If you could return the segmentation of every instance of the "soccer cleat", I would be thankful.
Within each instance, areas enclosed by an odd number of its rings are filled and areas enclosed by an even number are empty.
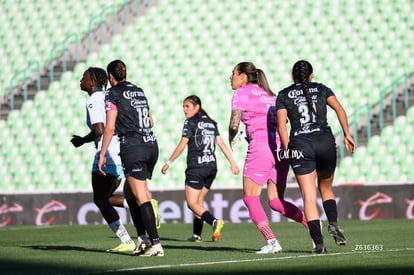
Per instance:
[[[220,219],[216,219],[214,223],[213,224],[213,230],[212,241],[215,242],[219,241],[219,240],[221,236],[221,231],[224,225],[224,221]]]
[[[160,257],[164,256],[164,251],[160,243],[153,245],[149,248],[142,254],[141,254],[138,256],[151,257],[149,256],[156,257]]]
[[[115,253],[133,253],[134,249],[134,245],[133,243],[129,244],[125,243],[120,243],[119,245],[112,249],[105,250],[108,252]]]
[[[161,223],[161,216],[158,209],[158,201],[154,199],[151,199],[151,203],[154,213],[156,221],[156,228],[159,229],[160,229]]]
[[[142,235],[137,238],[137,243],[135,249],[133,251],[133,255],[139,255],[145,252],[145,251],[150,245],[150,243],[147,237],[148,236]]]
[[[274,240],[271,244],[267,244],[260,249],[260,250],[255,253],[257,254],[273,254],[278,253],[282,251],[282,247],[281,246],[277,240]]]
[[[327,254],[327,250],[325,246],[323,244],[319,244],[315,246],[313,250],[313,253],[316,254]]]
[[[195,234],[190,237],[186,239],[188,242],[201,242],[202,240],[201,236]]]
[[[346,239],[344,235],[342,230],[336,225],[329,224],[328,227],[328,232],[334,239],[337,245],[344,246],[346,245]]]

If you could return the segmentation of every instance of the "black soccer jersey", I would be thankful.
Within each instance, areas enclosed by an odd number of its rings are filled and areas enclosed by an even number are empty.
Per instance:
[[[142,89],[127,81],[117,83],[117,85],[109,89],[105,98],[106,104],[106,109],[109,110],[115,105],[118,112],[116,124],[116,132],[120,138],[125,137],[133,137],[133,140],[139,143],[153,142],[156,140],[151,128],[149,112],[149,106],[145,95]]]
[[[198,114],[185,120],[182,132],[182,137],[189,138],[187,154],[187,168],[206,167],[216,167],[216,159],[215,155],[216,143],[216,137],[220,134],[215,124],[205,115]]]
[[[327,98],[334,95],[331,89],[320,83],[311,82],[309,85],[309,90],[313,104],[313,110],[309,107],[301,87],[300,83],[293,84],[279,92],[276,103],[276,109],[287,109],[288,115],[288,119],[290,120],[291,128],[290,136],[295,136],[303,134],[318,132],[328,128],[327,119]]]

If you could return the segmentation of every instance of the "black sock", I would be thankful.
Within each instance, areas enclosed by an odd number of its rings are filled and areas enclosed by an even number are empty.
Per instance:
[[[127,199],[127,201],[129,208],[132,220],[133,220],[134,227],[136,228],[137,234],[138,236],[145,235],[145,227],[142,221],[141,215],[138,204],[135,198],[129,198],[131,199]]]
[[[196,235],[201,236],[204,222],[201,218],[195,217],[194,216],[193,225],[193,234]]]
[[[315,245],[323,245],[323,236],[322,236],[320,220],[311,220],[313,221],[308,221],[307,223],[309,227],[309,232],[313,241],[314,241]]]
[[[142,221],[145,226],[145,228],[148,233],[152,244],[156,244],[160,242],[158,232],[156,226],[155,217],[153,209],[150,201],[144,203],[139,207],[142,219]]]
[[[213,226],[213,223],[216,218],[208,211],[206,211],[202,214],[201,218],[204,222],[205,221],[212,226]]]
[[[337,223],[337,205],[335,200],[334,199],[330,199],[323,202],[323,207],[329,223],[330,224],[336,225]]]

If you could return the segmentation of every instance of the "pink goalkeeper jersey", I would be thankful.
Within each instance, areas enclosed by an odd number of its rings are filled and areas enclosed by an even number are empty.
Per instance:
[[[243,112],[241,119],[246,126],[247,135],[250,140],[263,141],[268,141],[268,132],[269,132],[276,136],[277,122],[276,118],[275,105],[276,97],[268,94],[263,88],[256,84],[248,84],[239,88],[234,92],[232,100],[232,110],[242,110]]]

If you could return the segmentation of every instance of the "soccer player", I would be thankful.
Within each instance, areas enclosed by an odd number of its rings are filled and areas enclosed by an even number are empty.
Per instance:
[[[317,194],[315,184],[316,178],[323,203],[323,207],[328,220],[328,231],[338,245],[346,245],[346,238],[337,223],[337,206],[332,187],[336,165],[336,148],[335,139],[327,122],[327,105],[331,107],[336,113],[344,134],[344,141],[347,150],[354,152],[355,144],[349,130],[346,113],[331,89],[320,83],[312,82],[313,74],[313,67],[308,61],[300,60],[295,63],[292,69],[292,76],[294,83],[280,91],[277,98],[277,113],[279,133],[284,150],[288,150],[290,161],[302,194],[305,214],[309,228],[309,232],[315,245],[314,252],[318,254],[327,253],[321,230],[321,224],[317,206]],[[291,129],[288,137],[286,122],[289,118]]]
[[[224,224],[223,220],[215,218],[204,206],[205,199],[217,174],[217,166],[215,152],[217,144],[230,163],[233,174],[238,175],[240,170],[237,164],[233,158],[230,151],[219,134],[217,123],[212,119],[209,116],[202,107],[200,98],[194,94],[185,98],[183,104],[183,108],[186,119],[182,131],[182,136],[180,141],[167,162],[163,166],[161,172],[165,174],[174,160],[182,153],[186,146],[188,146],[187,157],[187,168],[185,171],[185,194],[188,207],[192,210],[195,215],[193,223],[193,235],[186,241],[200,242],[203,225],[204,221],[211,225],[213,229],[212,241],[218,241],[221,236],[221,230]]]
[[[73,135],[71,141],[75,147],[79,147],[88,142],[95,142],[96,152],[92,168],[92,178],[93,198],[94,202],[99,209],[111,229],[121,241],[120,245],[109,251],[118,252],[131,252],[135,249],[135,245],[120,219],[119,215],[110,202],[114,192],[118,187],[124,176],[121,160],[119,156],[119,143],[117,138],[113,138],[109,144],[106,153],[107,164],[105,168],[105,175],[100,174],[98,170],[98,161],[102,143],[102,133],[103,135],[106,119],[104,98],[105,100],[105,91],[107,83],[107,76],[104,69],[96,67],[89,67],[83,74],[80,84],[81,90],[87,92],[89,97],[86,103],[87,126],[89,127],[90,131],[86,136],[82,137],[77,135]]]
[[[265,74],[261,69],[257,69],[252,62],[241,62],[235,66],[230,77],[231,86],[234,91],[232,99],[232,109],[229,127],[229,136],[230,144],[234,143],[241,121],[245,124],[248,144],[248,149],[243,172],[243,199],[249,211],[250,217],[265,238],[266,244],[256,253],[265,254],[282,252],[282,248],[269,225],[269,221],[261,203],[260,196],[263,186],[267,183],[268,190],[269,206],[275,211],[279,212],[284,216],[303,224],[307,228],[306,222],[302,211],[293,204],[284,199],[289,163],[287,159],[278,159],[276,155],[277,151],[280,146],[280,141],[277,131],[277,123],[275,106],[277,98],[270,88]]]
[[[156,224],[156,218],[151,203],[151,199],[146,180],[151,179],[154,167],[158,159],[159,151],[156,138],[151,128],[153,127],[153,121],[148,102],[143,90],[132,83],[126,80],[127,76],[126,66],[122,60],[114,60],[107,65],[107,72],[111,86],[105,98],[106,106],[106,125],[103,136],[102,149],[99,156],[98,169],[104,175],[107,173],[103,170],[107,163],[107,159],[105,155],[111,141],[114,137],[114,133],[118,134],[120,142],[120,155],[126,177],[139,206],[139,211],[141,215],[142,221],[151,243],[151,247],[147,247],[144,240],[138,238],[137,246],[134,252],[141,256],[164,256],[164,251],[160,241]]]

